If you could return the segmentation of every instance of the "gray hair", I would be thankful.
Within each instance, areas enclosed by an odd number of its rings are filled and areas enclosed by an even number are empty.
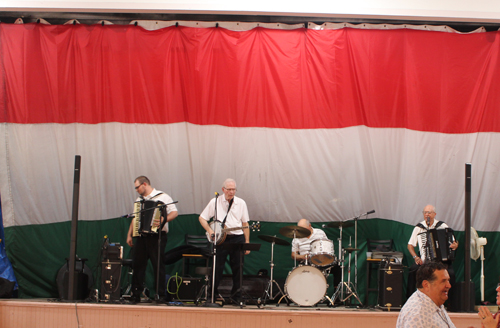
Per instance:
[[[236,189],[236,181],[234,179],[228,178],[224,181],[224,182],[222,186],[224,188],[226,188],[226,185],[231,182],[234,183]]]
[[[424,207],[431,206],[432,207],[432,211],[435,213],[438,213],[436,211],[436,207],[433,205],[429,204]]]

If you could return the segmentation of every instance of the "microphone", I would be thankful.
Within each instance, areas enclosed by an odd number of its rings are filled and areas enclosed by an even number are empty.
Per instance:
[[[216,198],[220,195],[218,194],[220,193],[216,192],[215,193]]]
[[[431,227],[430,226],[430,217],[425,217],[425,219],[427,226]]]
[[[358,216],[359,217],[353,218],[355,219],[371,214],[375,213],[375,210],[371,210],[371,211],[365,213]]]
[[[321,224],[323,225],[320,227],[325,228],[327,227],[327,224]]]

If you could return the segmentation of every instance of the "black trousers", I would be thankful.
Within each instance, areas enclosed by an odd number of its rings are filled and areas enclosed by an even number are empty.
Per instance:
[[[230,260],[230,266],[232,271],[233,287],[232,285],[231,296],[240,288],[240,253],[239,249],[231,249],[223,248],[223,245],[229,243],[245,243],[245,239],[244,235],[227,235],[226,240],[222,244],[217,246],[216,251],[215,283],[214,287],[215,295],[219,295],[218,288],[220,283],[222,279],[225,263],[228,255]],[[241,297],[241,293],[238,294],[237,297]],[[243,263],[244,261],[244,255],[243,257]]]
[[[155,287],[158,286],[158,295],[161,299],[165,294],[165,273],[164,254],[167,241],[167,234],[164,232],[161,233],[161,240],[160,253],[158,255],[158,235],[149,235],[137,237],[134,244],[133,262],[132,266],[133,270],[132,285],[132,291],[133,297],[139,297],[143,289],[148,259],[150,260],[154,269],[154,276],[156,281],[158,257],[160,255],[160,261],[159,280],[157,283],[155,280]]]

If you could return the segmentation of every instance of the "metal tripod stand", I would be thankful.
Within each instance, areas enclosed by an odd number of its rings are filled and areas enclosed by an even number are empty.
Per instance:
[[[266,305],[266,300],[273,300],[281,295],[286,299],[287,304],[289,304],[289,300],[279,285],[274,278],[273,274],[274,270],[274,248],[275,244],[286,246],[290,245],[290,243],[278,237],[274,236],[261,235],[259,238],[265,241],[271,242],[271,256],[270,265],[271,269],[270,278],[268,285],[265,291],[263,296],[262,305]],[[273,284],[277,287],[279,291],[275,296],[273,293]]]
[[[358,295],[356,288],[350,279],[351,275],[351,252],[359,250],[354,248],[345,248],[342,253],[349,252],[348,275],[348,280],[346,283],[344,280],[344,260],[342,257],[342,279],[338,286],[336,292],[332,297],[334,303],[337,298],[345,304],[347,300],[348,300],[353,296],[359,303],[361,307],[363,305]],[[345,298],[344,297],[344,286],[346,291]]]
[[[354,251],[358,251],[359,249],[349,247],[347,248],[342,248],[342,240],[343,226],[348,226],[351,224],[346,222],[342,223],[341,221],[339,222],[335,222],[335,225],[339,227],[340,231],[339,239],[339,261],[341,264],[341,280],[334,293],[331,298],[332,299],[331,303],[334,304],[336,299],[345,304],[346,301],[353,296],[357,299],[360,305],[362,305],[355,287],[350,280],[351,272],[351,253]],[[345,266],[344,262],[345,258],[344,259],[345,252],[349,252],[348,276],[348,280],[349,281],[345,282],[344,277],[344,270]],[[344,287],[346,296],[344,299]]]

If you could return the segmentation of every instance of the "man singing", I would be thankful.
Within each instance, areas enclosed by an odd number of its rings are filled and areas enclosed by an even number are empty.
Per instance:
[[[224,222],[226,228],[231,228],[246,227],[248,228],[239,229],[228,232],[225,241],[217,247],[215,271],[214,297],[218,295],[218,287],[221,281],[225,262],[229,254],[233,281],[233,286],[230,295],[234,295],[238,304],[241,300],[241,295],[239,275],[240,275],[240,254],[238,249],[232,249],[224,248],[224,244],[231,243],[249,243],[250,237],[250,233],[248,227],[249,216],[246,202],[242,199],[235,196],[237,190],[235,180],[231,179],[226,179],[223,184],[222,189],[223,195],[212,199],[210,201],[199,217],[199,221],[202,226],[210,236],[214,236],[214,231],[210,226],[208,222],[211,218],[215,216],[215,209],[217,209],[217,215],[216,217],[219,222]],[[250,254],[249,250],[244,254]]]

